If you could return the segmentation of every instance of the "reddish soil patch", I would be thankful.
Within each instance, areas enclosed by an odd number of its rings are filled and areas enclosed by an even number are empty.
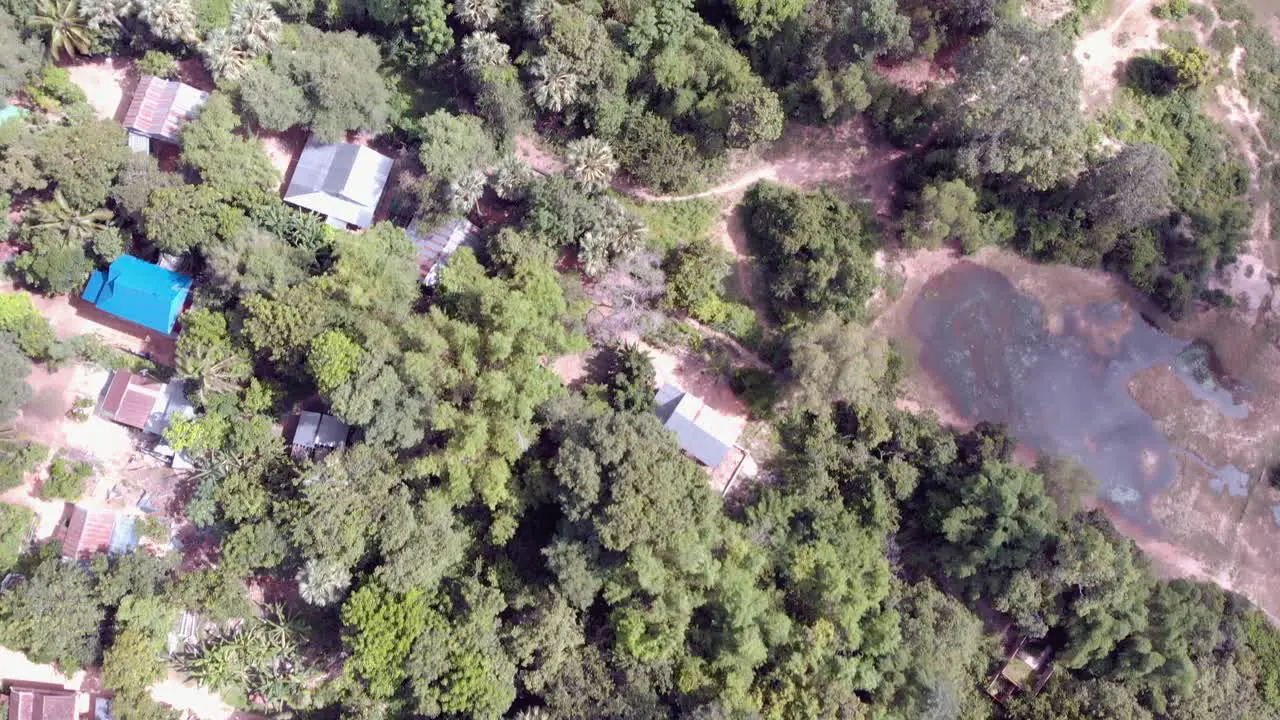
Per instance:
[[[31,295],[33,304],[57,331],[62,338],[91,333],[97,335],[108,345],[137,354],[146,354],[158,364],[173,366],[175,348],[175,338],[160,334],[103,312],[77,296],[70,295],[51,297],[39,295]],[[3,282],[0,286],[0,292],[16,292],[11,283]]]

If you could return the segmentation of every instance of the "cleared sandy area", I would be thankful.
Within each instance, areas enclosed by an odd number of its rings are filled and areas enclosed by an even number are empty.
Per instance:
[[[1087,111],[1092,112],[1108,105],[1119,83],[1119,75],[1127,61],[1141,53],[1161,47],[1158,35],[1161,21],[1152,15],[1151,9],[1159,0],[1128,0],[1118,5],[1117,12],[1099,28],[1082,36],[1072,53],[1082,68],[1083,89],[1081,105]]]

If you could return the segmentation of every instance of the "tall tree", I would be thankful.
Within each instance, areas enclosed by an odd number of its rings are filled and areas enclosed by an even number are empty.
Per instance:
[[[99,655],[101,626],[105,619],[105,610],[94,593],[93,577],[76,563],[64,563],[57,555],[49,555],[39,562],[26,580],[13,590],[0,595],[0,638],[6,646],[25,652],[33,661],[41,663],[56,663],[63,672],[72,673],[82,667],[96,664]]]
[[[3,383],[0,387],[0,424],[7,424],[16,418],[21,408],[32,397],[32,391],[26,380],[32,369],[31,362],[21,350],[10,332],[0,330],[0,375],[3,379]]]
[[[35,37],[24,38],[17,22],[7,10],[0,8],[0,97],[8,97],[29,80],[40,67],[44,53],[39,40]]]
[[[246,111],[259,124],[271,130],[284,130],[295,124],[308,124],[319,139],[331,142],[343,141],[348,131],[379,132],[384,128],[390,112],[391,93],[379,70],[381,58],[377,45],[371,39],[352,32],[326,32],[310,26],[303,26],[285,42],[277,44],[271,55],[270,72],[279,77],[271,80],[258,79],[242,88],[241,95]],[[297,90],[287,90],[289,84],[300,89],[306,105],[295,108]],[[277,93],[286,89],[288,102],[283,109]],[[294,117],[287,110],[301,111]]]
[[[1028,22],[1001,24],[967,47],[957,59],[958,80],[949,88],[946,103],[953,120],[947,129],[957,144],[959,166],[971,175],[992,174],[1018,179],[1037,191],[1047,189],[1072,177],[1081,169],[1085,147],[1084,124],[1079,105],[1081,74],[1066,37],[1054,30],[1038,28]]]
[[[877,283],[876,272],[869,253],[871,241],[863,215],[828,192],[806,193],[762,181],[753,186],[746,195],[744,209],[748,236],[761,256],[769,280],[774,311],[783,316],[804,312],[830,310],[847,320],[860,318]]]

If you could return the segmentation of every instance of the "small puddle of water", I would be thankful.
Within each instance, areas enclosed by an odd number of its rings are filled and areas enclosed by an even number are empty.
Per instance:
[[[1085,466],[1100,483],[1099,494],[1132,520],[1153,527],[1147,508],[1150,497],[1174,483],[1178,454],[1190,454],[1172,445],[1128,392],[1128,383],[1138,371],[1162,365],[1173,367],[1195,396],[1211,401],[1232,418],[1248,412],[1210,372],[1212,357],[1207,347],[1192,353],[1184,352],[1197,345],[1164,334],[1120,303],[1102,303],[1067,309],[1059,332],[1046,328],[1046,313],[1039,302],[1018,292],[1004,274],[964,261],[926,283],[910,312],[910,326],[920,345],[919,364],[943,385],[956,411],[969,419],[1001,422],[1009,425],[1020,441],[1040,451],[1073,458]],[[1214,485],[1235,494],[1249,479],[1234,468],[1217,469]]]

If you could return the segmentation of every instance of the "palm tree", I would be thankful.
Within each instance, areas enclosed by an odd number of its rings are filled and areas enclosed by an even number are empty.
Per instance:
[[[247,360],[234,354],[218,356],[212,349],[207,349],[205,353],[197,356],[190,353],[181,353],[177,361],[177,369],[180,377],[195,379],[199,381],[197,396],[203,405],[209,395],[238,391],[252,371],[250,364]]]
[[[607,188],[618,168],[618,164],[608,143],[595,137],[588,137],[570,142],[567,146],[567,173],[584,190],[589,193],[600,192]]]
[[[454,15],[464,24],[478,30],[486,28],[495,21],[499,13],[499,4],[497,0],[457,0],[454,4]]]
[[[552,0],[526,0],[521,9],[521,16],[524,27],[528,33],[536,37],[545,36],[550,29],[550,17],[557,4]]]
[[[139,16],[148,26],[152,34],[165,40],[195,44],[197,40],[194,12],[190,0],[140,0]]]
[[[252,54],[261,54],[270,48],[279,37],[282,25],[281,21],[270,3],[265,0],[244,0],[233,7],[230,34],[237,40],[239,45]]]
[[[533,178],[533,172],[529,165],[515,155],[507,155],[496,164],[492,185],[499,198],[510,201],[520,200],[524,197]]]
[[[91,240],[95,234],[107,228],[114,215],[109,209],[101,208],[86,213],[77,211],[68,204],[60,190],[55,190],[53,200],[38,205],[33,212],[35,222],[33,226],[34,230],[55,232],[63,237],[67,244],[81,246]]]
[[[448,190],[449,210],[455,214],[464,215],[470,211],[482,196],[486,182],[485,174],[480,170],[474,170],[464,174],[448,184]]]
[[[97,32],[108,26],[119,25],[122,17],[127,15],[132,9],[127,2],[123,4],[118,0],[78,0],[79,12],[89,30]]]
[[[309,559],[298,574],[299,593],[303,600],[313,605],[320,606],[330,605],[340,600],[351,581],[350,571],[332,561]]]
[[[212,32],[206,40],[199,45],[199,50],[207,67],[217,82],[233,82],[239,79],[248,71],[252,59],[248,53],[238,45],[230,33],[224,29],[219,29]]]
[[[50,57],[55,60],[63,54],[70,58],[88,53],[93,38],[81,15],[77,0],[38,0],[34,13],[27,21],[28,27],[43,35],[47,44]]]
[[[509,63],[509,46],[501,42],[495,33],[482,31],[473,33],[464,38],[461,44],[461,50],[464,66],[470,74],[478,76],[485,68],[502,66]]]
[[[643,248],[647,233],[647,227],[642,219],[637,215],[629,211],[617,200],[611,197],[605,197],[603,201],[603,224],[607,225],[614,238],[615,258],[627,256]]]
[[[572,61],[567,57],[557,52],[553,52],[536,59],[533,68],[535,79],[533,90],[534,100],[539,106],[551,112],[561,112],[575,103],[579,98],[582,78],[574,69]]]

